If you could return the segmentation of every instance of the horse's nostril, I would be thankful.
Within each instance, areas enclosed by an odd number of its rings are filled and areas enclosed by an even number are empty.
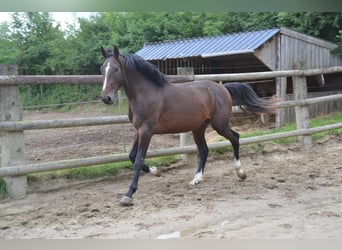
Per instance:
[[[107,97],[103,97],[102,100],[105,104],[113,104],[113,101],[111,97],[109,96],[105,96]]]

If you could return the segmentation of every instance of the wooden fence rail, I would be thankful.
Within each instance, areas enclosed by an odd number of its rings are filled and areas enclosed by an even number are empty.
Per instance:
[[[0,122],[0,131],[7,132],[11,132],[27,130],[49,129],[56,128],[61,128],[76,127],[87,126],[110,125],[122,124],[129,123],[128,115],[122,115],[120,116],[91,117],[83,118],[79,118],[48,120],[37,120],[15,121]],[[289,101],[281,102],[276,105],[277,108],[284,108],[300,106],[306,106],[321,103],[342,99],[342,94],[337,94],[335,95],[326,96],[322,97],[317,97],[308,99]]]
[[[64,160],[34,164],[26,164],[0,168],[0,176],[18,176],[27,174],[47,171],[60,170],[70,168],[83,167],[118,162],[129,161],[128,153],[122,154],[115,154],[77,159]],[[335,129],[342,128],[342,123],[336,123],[338,124],[327,125],[325,126],[307,129],[303,129],[286,132],[281,132],[267,135],[245,138],[240,139],[240,145],[245,145],[255,143],[259,143],[273,140],[306,135],[327,131]],[[147,158],[183,154],[197,153],[197,149],[196,145],[188,145],[190,146],[175,147],[150,151],[147,154]],[[223,142],[209,143],[208,145],[209,149],[214,150],[231,146],[230,141],[221,141]]]
[[[226,81],[234,81],[257,80],[274,78],[279,77],[291,77],[295,76],[302,77],[314,75],[325,74],[330,74],[335,73],[342,72],[342,66],[335,66],[337,67],[324,68],[320,69],[300,70],[292,70],[274,71],[266,72],[244,73],[222,74],[200,75],[168,75],[167,77],[170,81],[174,83],[190,81],[201,80]],[[10,75],[2,75],[0,78],[0,85],[6,86],[23,85],[27,85],[42,84],[46,85],[51,84],[102,84],[102,77],[99,75],[72,75],[68,76],[52,75],[31,76],[31,75],[24,76]]]
[[[0,176],[5,177],[6,185],[10,186],[9,191],[12,196],[16,198],[23,197],[26,193],[27,187],[27,183],[25,182],[26,174],[38,172],[95,165],[115,162],[128,161],[128,154],[120,154],[100,156],[80,159],[74,159],[34,164],[25,164],[23,157],[23,130],[62,128],[80,126],[90,126],[129,123],[127,116],[80,118],[61,120],[23,121],[21,117],[20,103],[17,86],[21,85],[42,84],[98,84],[102,82],[101,76],[17,76],[11,72],[0,76],[0,139],[1,149]],[[276,133],[269,135],[247,138],[240,140],[241,145],[261,142],[289,137],[299,136],[304,144],[304,148],[309,149],[311,145],[311,134],[321,132],[333,129],[342,128],[342,123],[334,124],[316,128],[310,128],[310,121],[307,110],[308,105],[342,99],[342,94],[306,99],[306,76],[342,72],[342,67],[330,67],[332,68],[305,70],[294,70],[237,74],[205,75],[187,75],[167,76],[171,82],[179,82],[199,80],[230,81],[238,81],[264,79],[279,77],[293,77],[294,87],[294,92],[297,96],[297,100],[284,102],[278,104],[278,108],[295,107],[296,111],[297,130],[288,132]],[[191,154],[197,152],[196,145],[188,145],[184,146],[149,151],[146,157],[155,157],[179,154]],[[208,145],[210,149],[216,149],[230,146],[229,140],[222,142],[212,143]],[[21,180],[14,185],[17,180]]]
[[[112,116],[98,117],[78,118],[49,120],[38,120],[16,121],[6,121],[0,123],[0,131],[13,132],[17,131],[30,130],[44,129],[61,128],[75,127],[88,126],[107,125],[111,125],[129,123],[128,115],[122,115],[120,116]]]

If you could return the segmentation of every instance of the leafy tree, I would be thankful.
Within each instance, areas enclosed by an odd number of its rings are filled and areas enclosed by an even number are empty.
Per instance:
[[[342,28],[342,13],[338,12],[280,12],[278,15],[278,24],[281,26],[285,26],[296,30],[303,33],[322,38],[333,42],[337,42],[339,32]]]
[[[14,62],[13,57],[13,47],[11,43],[10,36],[10,31],[9,26],[6,22],[0,24],[0,63],[8,64],[12,64]]]
[[[84,74],[99,74],[99,68],[102,61],[102,57],[100,51],[100,47],[106,44],[111,40],[111,36],[110,31],[107,25],[103,23],[101,18],[96,16],[89,20],[85,19],[79,18],[80,27],[75,31],[73,36],[69,36],[67,40],[70,58],[67,60],[74,65],[68,65],[71,67],[75,67],[79,69],[79,73]]]
[[[53,26],[53,21],[49,13],[32,12],[24,13],[15,13],[12,15],[13,21],[11,25],[12,32],[11,39],[12,44],[13,44],[15,63],[19,65],[19,70],[20,74],[51,74],[51,70],[46,63],[47,60],[50,56],[51,46],[56,38],[64,35],[58,28]]]
[[[337,43],[338,47],[333,51],[338,54],[342,54],[342,30],[340,30],[338,35],[337,36]]]
[[[125,52],[134,52],[141,48],[145,42],[157,42],[185,38],[218,35],[236,32],[240,32],[278,27],[283,26],[311,35],[316,36],[334,42],[338,41],[338,35],[341,28],[341,13],[329,12],[330,13],[310,12],[229,12],[173,12],[169,13],[165,12],[128,12],[124,13],[100,13],[100,20],[110,28],[111,36],[110,42],[119,46]]]

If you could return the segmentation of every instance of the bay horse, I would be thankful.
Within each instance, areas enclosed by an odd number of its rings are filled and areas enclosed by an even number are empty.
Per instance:
[[[129,107],[129,119],[135,128],[136,132],[132,148],[129,154],[130,159],[134,165],[134,174],[127,193],[121,199],[120,204],[124,206],[133,205],[133,195],[137,190],[140,171],[157,174],[156,168],[148,167],[144,162],[151,138],[155,134],[180,133],[191,131],[198,150],[199,157],[198,168],[194,177],[190,184],[195,186],[201,182],[208,153],[208,148],[205,138],[205,130],[209,124],[221,135],[230,141],[234,152],[234,166],[238,177],[244,180],[247,176],[241,166],[239,155],[239,134],[229,127],[229,118],[232,108],[233,101],[248,111],[262,113],[275,113],[275,108],[271,100],[264,100],[258,97],[253,90],[247,84],[237,83],[230,83],[222,85],[212,81],[197,81],[179,84],[169,83],[165,75],[160,72],[153,64],[134,54],[121,55],[116,45],[114,48],[107,50],[101,47],[102,54],[104,59],[101,69],[103,79],[102,100],[105,104],[113,104],[119,88],[123,88],[128,99]]]

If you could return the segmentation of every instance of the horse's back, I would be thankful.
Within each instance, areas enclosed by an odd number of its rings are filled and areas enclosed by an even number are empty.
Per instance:
[[[228,106],[231,106],[231,98],[230,94],[225,87],[221,84],[217,83],[213,81],[205,80],[207,81],[196,81],[177,84],[173,84],[175,91],[174,96],[180,96],[183,100],[183,98],[190,99],[186,102],[193,102],[196,106],[199,103],[205,103],[205,105],[212,104],[212,106],[221,106],[223,105],[226,110]]]
[[[220,114],[225,115],[229,113],[230,96],[228,91],[221,85],[215,82],[209,81],[197,81],[195,82],[190,82],[177,84],[173,84],[164,87],[163,109],[160,115],[156,131],[156,133],[175,133],[189,131],[195,129],[206,121],[212,119],[214,115]]]

